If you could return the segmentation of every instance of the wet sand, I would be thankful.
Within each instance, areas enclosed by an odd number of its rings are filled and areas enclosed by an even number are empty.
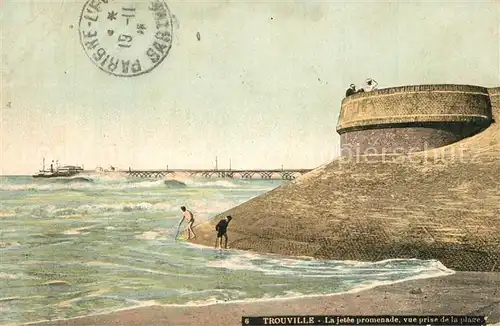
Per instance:
[[[360,292],[338,295],[258,302],[217,304],[206,306],[188,307],[154,306],[120,311],[109,314],[42,323],[30,324],[34,325],[69,325],[73,326],[88,325],[125,325],[129,326],[192,325],[241,325],[241,316],[292,315],[365,315],[391,314],[428,315],[487,315],[489,324],[500,324],[500,273],[472,272],[458,272],[448,276],[416,280],[378,287]]]

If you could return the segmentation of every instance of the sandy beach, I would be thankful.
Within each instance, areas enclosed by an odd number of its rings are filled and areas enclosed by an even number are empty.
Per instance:
[[[36,323],[30,325],[127,325],[133,326],[172,325],[241,325],[241,316],[290,315],[374,315],[383,314],[436,315],[440,314],[451,315],[486,315],[490,324],[500,323],[500,273],[470,272],[458,272],[448,276],[415,280],[377,287],[360,292],[337,295],[284,300],[279,300],[243,303],[224,303],[207,306],[189,307],[155,306],[126,310],[108,314],[67,320]]]

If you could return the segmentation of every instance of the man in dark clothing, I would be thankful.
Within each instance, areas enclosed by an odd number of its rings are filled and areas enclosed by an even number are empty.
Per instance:
[[[346,97],[347,97],[356,93],[356,88],[354,84],[352,84],[351,83],[350,88],[347,89],[346,93]]]
[[[217,249],[217,245],[219,241],[220,237],[220,241],[219,245],[221,249],[222,247],[222,236],[223,238],[224,236],[225,240],[224,248],[227,249],[227,244],[228,240],[227,233],[227,228],[229,223],[232,219],[232,217],[230,216],[226,216],[226,218],[221,220],[216,226],[215,228],[217,232],[217,236],[215,244],[215,248]]]

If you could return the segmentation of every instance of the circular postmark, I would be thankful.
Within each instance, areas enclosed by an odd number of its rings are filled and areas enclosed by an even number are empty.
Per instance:
[[[80,15],[79,26],[80,42],[87,55],[99,69],[115,76],[130,77],[148,73],[158,66],[167,56],[172,45],[172,35],[173,31],[171,14],[164,0],[88,0],[85,4]]]

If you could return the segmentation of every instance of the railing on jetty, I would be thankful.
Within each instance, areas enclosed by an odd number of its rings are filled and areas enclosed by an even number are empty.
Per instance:
[[[128,176],[142,178],[164,178],[168,176],[183,175],[187,175],[191,177],[220,178],[232,178],[251,179],[258,176],[261,179],[274,179],[278,178],[286,180],[291,180],[295,178],[311,171],[313,169],[267,169],[263,170],[255,169],[233,170],[212,170],[178,169],[170,169],[166,170],[131,170],[119,171],[127,174]]]

